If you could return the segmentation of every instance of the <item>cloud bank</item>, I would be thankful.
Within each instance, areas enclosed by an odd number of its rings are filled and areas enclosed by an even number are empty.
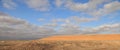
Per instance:
[[[44,25],[40,26],[38,26],[31,24],[25,20],[18,18],[12,17],[8,15],[3,14],[5,13],[0,13],[0,39],[5,39],[3,40],[8,39],[33,39],[45,37],[49,36],[58,35],[65,35],[80,34],[96,34],[100,33],[98,34],[105,33],[120,33],[120,23],[109,24],[101,25],[96,27],[90,28],[83,28],[77,24],[73,22],[72,24],[70,21],[85,22],[86,22],[90,21],[88,22],[95,20],[93,19],[81,18],[73,17],[66,19],[52,20],[52,23],[48,23]],[[63,22],[63,23],[58,25],[58,22]]]
[[[29,39],[34,38],[32,39],[37,38],[38,38],[46,36],[52,33],[53,32],[55,31],[49,28],[37,26],[34,25],[29,23],[26,21],[25,20],[13,17],[4,15],[0,15],[0,38],[1,36],[0,40],[1,39],[27,39],[28,38]],[[5,37],[6,38],[3,38],[1,37]]]

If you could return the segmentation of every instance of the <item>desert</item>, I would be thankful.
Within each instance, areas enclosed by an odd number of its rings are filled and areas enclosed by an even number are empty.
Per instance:
[[[73,35],[63,36],[53,36],[40,39],[35,40],[21,41],[23,40],[17,41],[0,41],[0,50],[120,50],[120,34],[101,34],[103,35],[99,34],[101,35],[75,35],[71,36]]]

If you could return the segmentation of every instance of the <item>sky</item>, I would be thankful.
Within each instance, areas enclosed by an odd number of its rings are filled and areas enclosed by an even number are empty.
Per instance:
[[[89,34],[119,34],[120,32],[120,0],[0,0],[0,40],[8,40],[15,39],[19,40],[28,39],[35,39],[42,38],[50,36],[63,35],[72,35]]]

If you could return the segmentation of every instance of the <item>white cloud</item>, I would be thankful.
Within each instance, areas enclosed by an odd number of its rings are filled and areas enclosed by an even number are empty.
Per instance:
[[[71,10],[78,11],[87,12],[92,11],[97,9],[99,5],[106,2],[110,2],[112,0],[89,0],[89,2],[85,3],[77,3],[72,0],[70,0],[66,2],[66,8],[70,9]]]
[[[18,5],[12,0],[0,0],[2,1],[2,5],[4,8],[11,9],[16,9],[14,8]]]
[[[89,33],[87,34],[92,33],[94,33],[92,34],[97,33],[102,33],[100,34],[109,33],[120,33],[120,23],[117,23],[113,24],[107,24],[98,26],[93,28],[85,29],[84,28],[84,33]]]
[[[61,26],[58,31],[57,33],[59,34],[66,35],[76,34],[80,34],[81,31],[79,26],[75,24],[69,23],[63,23],[65,24],[61,24]]]
[[[45,24],[44,26],[52,27],[56,27],[58,25],[55,23],[51,23],[49,24]]]
[[[25,0],[24,2],[31,8],[32,8],[39,11],[49,11],[50,9],[50,5],[49,0]]]
[[[117,0],[112,1],[114,0],[89,0],[88,2],[84,3],[74,2],[74,0],[55,0],[51,2],[54,2],[55,6],[57,6],[59,8],[60,7],[68,9],[75,11],[77,11],[90,14],[94,16],[99,16],[104,14],[108,14],[114,12],[115,12],[115,11],[120,9],[120,2]],[[52,3],[51,5],[50,0],[22,0],[22,2],[23,2],[29,7],[36,10],[41,11],[47,11],[51,10],[52,6]],[[2,3],[3,7],[10,9],[14,9],[17,5],[13,0],[2,0]],[[104,8],[101,7],[102,5],[103,7]],[[20,2],[19,0],[18,2]]]
[[[62,6],[63,2],[63,0],[55,0],[55,5],[58,7]]]
[[[54,33],[54,29],[49,28],[45,27],[41,26],[43,27],[32,25],[34,24],[31,24],[24,20],[17,18],[9,16],[0,16],[0,39],[10,39],[8,38],[15,39],[31,39],[43,37],[47,36],[51,34],[52,34],[53,31]],[[3,38],[4,37],[6,38]]]
[[[73,22],[77,23],[86,22],[90,22],[99,20],[99,18],[95,17],[88,18],[86,17],[72,16],[70,17],[69,17],[65,19],[59,18],[50,20],[53,22],[59,22],[72,23],[72,22],[75,23]]]
[[[51,21],[57,23],[61,22],[63,23],[59,24],[56,34],[57,36],[57,34],[60,35],[60,34],[63,35],[78,34],[97,34],[101,33],[99,34],[110,33],[120,33],[120,23],[111,24],[107,24],[107,23],[103,25],[98,26],[90,28],[88,27],[89,28],[85,27],[85,28],[80,25],[82,21],[83,22],[85,23],[86,22],[90,22],[99,20],[99,18],[95,18],[91,17],[93,18],[89,18],[81,17],[74,16],[64,19],[58,19],[60,18],[56,19],[54,19]]]
[[[70,19],[78,23],[85,22],[87,22],[96,21],[100,19],[96,17],[88,18],[82,17],[72,16]]]
[[[78,11],[84,11],[88,8],[87,4],[76,3],[70,0],[71,1],[67,1],[65,7],[71,10]]]
[[[58,4],[60,6],[61,5],[65,8],[69,9],[70,10],[76,11],[89,14],[93,16],[93,17],[97,17],[98,15],[98,17],[106,15],[117,11],[118,10],[120,10],[120,2],[117,0],[112,1],[114,0],[89,0],[89,1],[85,3],[81,3],[77,2],[77,3],[73,1],[75,0],[71,0],[63,1],[65,0],[60,0],[58,1],[62,3]],[[63,4],[64,4],[64,5],[63,6]]]
[[[116,1],[112,2],[111,2],[107,4],[105,4],[103,8],[99,9],[99,10],[92,13],[93,16],[100,16],[104,15],[115,12],[119,10],[120,10],[120,2]]]

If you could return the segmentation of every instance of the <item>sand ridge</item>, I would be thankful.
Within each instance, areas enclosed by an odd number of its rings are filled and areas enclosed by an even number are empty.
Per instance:
[[[54,36],[46,38],[40,39],[43,40],[120,40],[120,34],[98,34],[100,35],[97,34],[95,35],[74,35],[62,36]]]

